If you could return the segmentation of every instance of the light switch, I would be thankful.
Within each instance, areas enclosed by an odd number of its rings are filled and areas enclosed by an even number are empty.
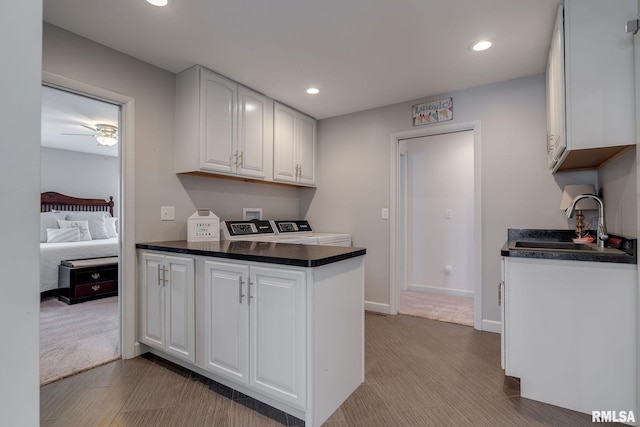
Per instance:
[[[387,208],[382,208],[381,217],[381,218],[386,220],[389,219],[389,209]]]
[[[452,209],[448,208],[446,209],[445,210],[445,219],[451,219],[453,218],[453,214]]]
[[[161,220],[164,221],[170,221],[175,220],[175,208],[172,206],[161,206]]]

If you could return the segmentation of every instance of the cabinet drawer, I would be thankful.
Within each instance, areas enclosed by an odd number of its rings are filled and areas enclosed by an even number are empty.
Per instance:
[[[76,297],[76,298],[103,294],[109,292],[113,292],[117,290],[116,282],[113,280],[109,281],[103,281],[95,283],[86,284],[80,285],[75,286],[72,297]]]
[[[110,281],[114,281],[117,277],[117,269],[107,269],[103,270],[95,269],[96,270],[81,271],[75,272],[75,278],[74,283],[77,285],[96,283]]]

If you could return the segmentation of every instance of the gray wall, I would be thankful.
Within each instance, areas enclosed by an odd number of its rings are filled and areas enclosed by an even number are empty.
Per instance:
[[[41,38],[42,2],[38,0],[24,0],[19,2],[3,1],[0,7],[0,51],[3,55],[0,70],[0,92],[4,101],[0,105],[0,122],[2,155],[0,159],[0,199],[3,209],[3,220],[0,224],[0,269],[3,273],[0,288],[0,330],[2,378],[0,382],[0,426],[39,426],[39,275],[36,266],[39,255],[39,178],[41,63]]]
[[[46,23],[43,28],[43,70],[60,75],[135,98],[135,238],[136,242],[181,239],[186,239],[186,219],[199,207],[208,207],[223,219],[241,219],[243,207],[262,207],[265,215],[288,217],[298,217],[298,190],[294,188],[190,176],[176,176],[173,163],[175,75],[134,58],[123,54]],[[160,221],[160,206],[175,206],[176,221]]]
[[[365,300],[379,304],[389,304],[390,222],[381,219],[380,209],[390,205],[390,134],[412,129],[411,106],[424,101],[452,97],[454,106],[453,123],[479,120],[481,124],[482,187],[483,285],[483,320],[500,321],[495,289],[500,278],[500,249],[506,239],[507,228],[568,228],[569,224],[559,208],[562,189],[566,183],[596,182],[596,172],[552,174],[546,168],[546,124],[544,75],[538,75],[525,78],[484,86],[323,120],[318,124],[318,188],[314,197],[305,193],[301,201],[302,211],[318,229],[351,232],[355,246],[367,247]]]
[[[90,198],[98,198],[108,200],[109,196],[114,196],[116,213],[120,205],[119,200],[119,159],[115,157],[104,156],[45,147],[41,147],[41,192],[52,191],[75,197]]]

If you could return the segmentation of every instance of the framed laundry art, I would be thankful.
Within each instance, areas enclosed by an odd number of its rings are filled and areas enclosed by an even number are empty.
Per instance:
[[[412,108],[413,126],[417,126],[451,120],[453,119],[453,108],[452,97],[444,99],[413,105]]]

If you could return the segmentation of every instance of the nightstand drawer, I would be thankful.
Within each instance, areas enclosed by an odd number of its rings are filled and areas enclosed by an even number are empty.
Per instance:
[[[97,295],[101,295],[105,293],[117,291],[117,286],[115,281],[102,281],[104,282],[91,283],[93,284],[76,285],[73,292],[75,298],[85,297]]]
[[[70,273],[75,275],[75,282],[76,286],[86,284],[102,282],[116,280],[118,272],[117,273],[117,267],[104,270],[98,270],[100,269],[85,271],[76,271]]]

